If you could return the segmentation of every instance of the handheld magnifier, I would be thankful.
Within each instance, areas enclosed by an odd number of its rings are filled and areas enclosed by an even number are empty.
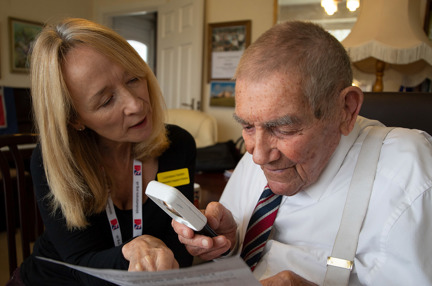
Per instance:
[[[217,236],[213,229],[207,224],[207,219],[180,191],[175,188],[159,182],[157,181],[151,181],[148,185],[145,192],[147,196],[176,221],[185,225],[194,230],[196,232],[211,237]]]

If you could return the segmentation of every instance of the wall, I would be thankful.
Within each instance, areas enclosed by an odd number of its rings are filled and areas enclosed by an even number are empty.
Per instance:
[[[10,49],[9,44],[8,17],[12,17],[27,20],[39,22],[45,22],[64,17],[70,16],[77,17],[90,18],[92,14],[92,8],[91,1],[85,0],[4,0],[0,0],[0,86],[21,87],[30,87],[30,82],[28,74],[10,73],[10,63],[9,59]]]
[[[93,6],[93,19],[98,22],[108,26],[111,25],[109,17],[114,16],[129,14],[133,12],[146,11],[156,11],[158,7],[163,4],[173,0],[92,0]]]
[[[105,12],[114,10],[119,14],[143,7],[149,8],[156,7],[161,3],[174,0],[57,0],[0,0],[0,86],[25,87],[30,87],[29,77],[25,74],[10,73],[9,50],[8,17],[12,17],[44,22],[66,16],[81,17],[95,20],[108,25],[102,16]],[[274,24],[274,0],[206,0],[205,19],[206,28],[208,23],[214,23],[230,21],[252,20],[252,32],[251,38],[252,42]],[[204,111],[216,117],[218,124],[219,141],[238,138],[241,134],[241,127],[231,118],[234,108],[209,106],[210,92],[210,86],[207,82],[207,45],[205,45],[203,74],[202,83],[203,105]],[[424,6],[425,0],[421,0]]]
[[[274,19],[274,0],[205,0],[205,39],[207,39],[207,24],[230,21],[248,20],[252,20],[252,26],[251,41],[253,41],[265,31],[273,25]],[[231,118],[235,108],[219,107],[213,107],[209,106],[210,90],[210,86],[207,82],[207,46],[205,43],[204,48],[204,62],[202,83],[203,105],[203,111],[212,115],[217,119],[218,125],[218,141],[222,142],[231,139],[235,140],[241,136],[241,127]],[[97,0],[93,0],[94,5],[93,9],[94,13],[93,18],[102,23],[108,24],[107,15],[128,13],[132,11],[149,10],[153,7],[155,8],[165,2],[173,1],[175,0]]]
[[[145,7],[149,9],[169,0],[124,0],[120,1],[96,0],[91,1],[86,0],[0,0],[0,86],[25,87],[30,87],[29,75],[25,74],[10,73],[9,50],[8,17],[12,17],[41,22],[45,22],[68,16],[92,19],[105,24],[107,20],[102,17],[104,12],[116,10],[119,14],[132,9]],[[251,40],[253,41],[266,30],[272,26],[274,20],[273,14],[274,0],[206,0],[206,9],[205,13],[206,23],[212,23],[243,20],[252,20],[252,27]],[[219,141],[238,138],[241,134],[241,128],[232,118],[233,108],[219,107],[209,107],[210,86],[207,82],[206,74],[203,74],[203,109],[217,118],[218,126]],[[204,59],[205,65],[203,70],[207,71],[206,49]]]
[[[255,41],[259,36],[273,25],[274,21],[274,0],[206,0],[206,28],[208,23],[215,23],[231,21],[252,20],[251,31],[251,42]],[[203,93],[203,105],[204,111],[216,117],[218,124],[218,141],[222,142],[231,139],[235,140],[241,136],[241,128],[239,124],[235,122],[232,116],[235,108],[223,107],[217,107],[209,106],[210,92],[210,85],[207,81],[207,45],[205,45],[204,58]],[[206,35],[205,39],[207,39],[207,27],[205,30]]]

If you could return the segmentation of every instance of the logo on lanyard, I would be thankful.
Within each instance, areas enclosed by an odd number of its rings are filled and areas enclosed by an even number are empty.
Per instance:
[[[138,230],[141,229],[142,229],[142,220],[140,219],[134,219],[134,229]]]
[[[115,230],[119,228],[119,225],[117,219],[113,219],[111,220],[110,221],[112,230]]]
[[[139,165],[134,165],[134,175],[141,176],[141,175],[142,170],[141,172],[141,166]]]

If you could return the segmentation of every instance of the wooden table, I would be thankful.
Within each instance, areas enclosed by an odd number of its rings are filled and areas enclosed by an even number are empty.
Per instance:
[[[199,173],[195,174],[195,182],[200,185],[200,193],[199,204],[200,208],[206,208],[207,204],[213,201],[218,201],[229,179],[221,172],[213,173],[202,172],[204,173]]]

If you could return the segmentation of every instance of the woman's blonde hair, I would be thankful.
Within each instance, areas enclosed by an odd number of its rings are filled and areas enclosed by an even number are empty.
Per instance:
[[[39,133],[44,167],[51,193],[49,198],[52,202],[53,212],[60,208],[66,220],[68,229],[86,227],[88,223],[86,216],[102,212],[105,208],[108,194],[107,189],[111,182],[109,177],[104,173],[100,152],[97,145],[98,135],[92,130],[77,131],[70,124],[77,116],[62,73],[62,66],[69,51],[78,45],[85,45],[93,48],[124,68],[128,73],[139,78],[147,80],[152,110],[152,135],[142,143],[133,144],[133,154],[138,160],[158,156],[167,148],[168,144],[164,122],[165,104],[156,78],[151,70],[134,49],[120,36],[109,28],[84,19],[68,18],[55,25],[46,25],[35,41],[31,56],[31,78],[32,100],[37,132]]]

